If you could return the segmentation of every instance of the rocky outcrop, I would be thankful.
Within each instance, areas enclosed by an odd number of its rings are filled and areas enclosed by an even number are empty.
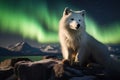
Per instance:
[[[51,74],[52,66],[53,68],[54,64],[57,64],[57,62],[51,59],[45,59],[43,60],[42,60],[34,62],[26,62],[28,63],[21,61],[23,62],[18,62],[15,67],[15,71],[17,75],[20,80],[48,80],[50,78]]]
[[[109,75],[108,74],[106,70],[100,65],[93,63],[91,63],[85,67],[81,67],[75,64],[69,64],[69,61],[62,60],[54,57],[53,58],[48,56],[47,57],[47,58],[42,59],[44,60],[36,61],[32,62],[31,60],[22,59],[21,57],[21,59],[19,58],[15,60],[16,59],[12,59],[13,61],[13,63],[9,63],[8,67],[2,66],[2,68],[0,70],[0,80],[115,80],[116,78],[117,77],[112,77]],[[118,79],[116,80],[119,80],[120,78]]]
[[[17,77],[14,72],[14,66],[17,62],[22,61],[27,61],[25,62],[32,61],[30,59],[26,58],[13,58],[11,59],[7,59],[1,62],[0,63],[0,80],[17,80]]]
[[[21,80],[80,80],[78,79],[83,80],[94,80],[98,78],[98,79],[102,79],[102,77],[105,77],[104,72],[103,73],[104,69],[102,68],[101,68],[102,70],[99,69],[99,71],[96,70],[98,69],[96,66],[96,69],[92,69],[91,65],[90,68],[82,68],[76,65],[72,65],[72,67],[69,63],[65,62],[61,61],[63,60],[56,59],[52,58],[54,59],[49,58],[51,59],[44,59],[39,61],[31,62],[18,62],[15,66],[15,73],[18,77]]]

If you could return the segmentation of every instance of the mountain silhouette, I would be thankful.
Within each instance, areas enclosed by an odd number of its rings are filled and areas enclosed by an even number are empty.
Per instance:
[[[23,51],[33,49],[33,47],[32,47],[26,42],[19,42],[19,43],[12,45],[11,45],[7,48],[12,51]]]
[[[20,42],[14,45],[9,46],[8,48],[10,51],[19,52],[23,54],[41,54],[43,52],[38,48],[33,47],[26,42]]]
[[[43,55],[61,55],[61,53],[52,51],[51,53],[48,49],[48,51],[44,51],[39,48],[33,47],[26,42],[19,42],[19,43],[12,45],[11,45],[6,48],[0,47],[0,56],[30,56]]]

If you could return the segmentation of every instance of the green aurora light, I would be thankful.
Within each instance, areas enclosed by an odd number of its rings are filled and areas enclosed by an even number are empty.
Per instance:
[[[51,42],[49,43],[59,42],[58,33],[58,25],[60,17],[61,16],[56,16],[59,15],[54,12],[49,11],[46,5],[47,4],[42,4],[34,11],[37,11],[32,14],[35,16],[30,16],[26,15],[23,11],[17,10],[15,10],[8,8],[2,6],[2,8],[0,5],[0,31],[4,32],[4,33],[6,32],[14,34],[18,34],[22,36],[24,38],[28,38],[34,40],[36,40],[41,43]],[[120,43],[120,35],[119,37],[120,31],[120,24],[119,22],[110,24],[111,25],[100,26],[91,18],[87,16],[86,19],[86,23],[87,29],[86,27],[87,32],[101,42],[108,44],[109,43],[113,44],[117,44]],[[62,12],[58,14],[62,14]],[[106,26],[108,27],[105,27]]]
[[[95,23],[95,21],[91,18],[90,17],[88,18],[87,16],[86,21],[86,27],[87,25],[86,31],[95,38],[101,42],[107,44],[119,44],[120,42],[120,34],[119,36],[120,32],[120,23],[118,22],[107,25],[101,26],[97,25],[97,23]]]
[[[1,26],[0,28],[2,32],[9,32],[15,34],[19,34],[25,38],[31,38],[29,39],[37,40],[39,42],[58,42],[58,35],[56,31],[55,32],[56,28],[53,27],[56,27],[58,28],[56,23],[56,26],[55,25],[54,26],[55,22],[54,18],[51,25],[49,22],[50,20],[51,22],[50,18],[52,19],[52,17],[46,13],[49,13],[46,9],[43,14],[42,12],[39,17],[40,17],[41,20],[45,21],[46,25],[51,27],[52,26],[51,30],[49,29],[46,31],[41,23],[39,22],[35,19],[31,17],[27,16],[23,12],[11,10],[6,8],[1,7],[3,8],[0,8],[0,22]],[[44,17],[45,19],[42,18]]]

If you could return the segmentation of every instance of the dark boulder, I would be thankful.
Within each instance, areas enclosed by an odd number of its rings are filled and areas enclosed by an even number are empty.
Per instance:
[[[58,63],[58,62],[52,59],[46,59],[42,60],[33,62],[26,62],[22,61],[17,63],[15,66],[15,72],[19,79],[22,80],[48,80],[51,76],[51,71],[53,66]]]

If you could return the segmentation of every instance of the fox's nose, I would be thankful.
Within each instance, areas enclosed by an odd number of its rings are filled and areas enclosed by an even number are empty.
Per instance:
[[[76,28],[77,30],[80,26],[80,23],[79,25],[78,23]]]

